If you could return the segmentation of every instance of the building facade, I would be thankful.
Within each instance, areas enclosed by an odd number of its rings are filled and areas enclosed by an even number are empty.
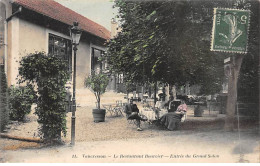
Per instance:
[[[15,85],[17,82],[18,69],[21,58],[31,53],[38,52],[45,52],[60,57],[69,64],[68,70],[72,72],[73,59],[71,39],[69,31],[74,22],[79,22],[79,28],[83,30],[77,53],[77,59],[76,66],[77,70],[76,79],[76,89],[84,88],[84,80],[91,72],[91,70],[101,70],[107,73],[106,64],[99,61],[100,57],[104,56],[106,51],[105,42],[110,39],[110,31],[100,25],[52,0],[0,0],[0,63],[5,65],[5,69],[7,76],[8,85]],[[111,77],[108,90],[115,90],[115,78]]]

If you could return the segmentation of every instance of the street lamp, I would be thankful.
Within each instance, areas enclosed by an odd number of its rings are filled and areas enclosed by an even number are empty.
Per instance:
[[[73,106],[72,110],[71,125],[71,145],[75,145],[75,124],[76,116],[75,118],[76,104],[75,94],[76,84],[76,61],[77,45],[79,45],[79,41],[81,36],[82,31],[78,28],[78,22],[74,22],[73,25],[73,26],[70,30],[70,35],[72,39],[72,42],[74,54],[74,60],[73,77],[73,95],[72,102]]]

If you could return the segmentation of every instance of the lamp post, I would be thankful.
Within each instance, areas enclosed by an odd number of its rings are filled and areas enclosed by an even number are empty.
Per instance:
[[[74,56],[73,79],[73,94],[72,103],[73,107],[72,109],[71,126],[71,145],[75,145],[75,124],[76,116],[75,118],[76,104],[75,92],[76,88],[76,55],[78,48],[77,50],[77,45],[79,45],[79,41],[81,36],[82,31],[78,28],[78,22],[74,22],[73,25],[73,26],[70,30],[70,35],[72,39],[73,50],[74,52]]]

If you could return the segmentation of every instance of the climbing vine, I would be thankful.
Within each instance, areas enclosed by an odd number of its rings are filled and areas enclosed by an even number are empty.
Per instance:
[[[65,100],[66,94],[65,85],[69,78],[68,68],[66,64],[63,60],[53,56],[47,55],[43,52],[37,52],[22,58],[19,69],[20,83],[25,82],[29,83],[36,89],[37,95],[37,106],[34,113],[38,116],[38,123],[41,124],[40,133],[44,140],[48,142],[52,142],[56,140],[60,141],[61,137],[61,131],[66,137],[66,117]]]
[[[8,106],[7,101],[8,103],[7,92],[7,81],[6,76],[4,70],[4,66],[2,65],[0,65],[0,131],[2,131],[4,130],[6,125],[7,125],[9,119],[8,112]]]

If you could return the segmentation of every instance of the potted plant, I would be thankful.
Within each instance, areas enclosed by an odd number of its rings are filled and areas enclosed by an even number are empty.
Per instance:
[[[97,103],[96,106],[98,108],[93,109],[92,112],[94,120],[94,122],[104,122],[105,120],[105,113],[106,113],[105,109],[101,109],[100,107],[101,95],[104,94],[109,81],[108,76],[101,72],[99,73],[94,72],[96,71],[92,71],[90,75],[85,79],[85,86],[89,88],[94,94],[96,98]]]
[[[198,103],[194,110],[194,117],[202,117],[203,115],[204,110],[202,104],[200,103]]]

